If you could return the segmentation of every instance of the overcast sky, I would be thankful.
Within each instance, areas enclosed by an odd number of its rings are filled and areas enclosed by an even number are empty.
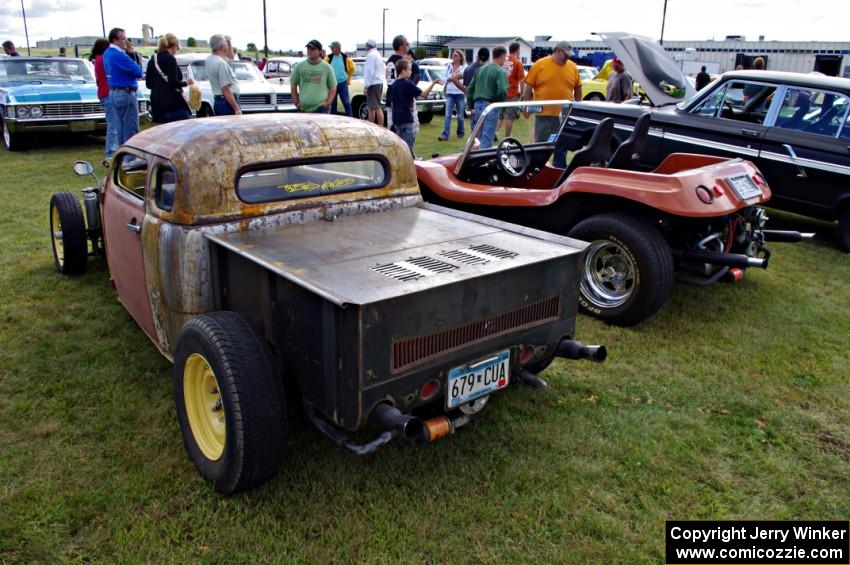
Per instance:
[[[267,0],[268,39],[270,49],[300,49],[313,37],[326,44],[338,39],[347,51],[371,37],[381,42],[383,7],[390,7],[386,14],[386,35],[388,43],[395,34],[406,34],[413,44],[416,36],[416,19],[420,19],[420,39],[427,35],[520,36],[531,41],[536,35],[551,35],[554,39],[585,40],[595,31],[626,31],[659,39],[664,0],[574,0],[570,2],[534,2],[540,9],[531,9],[531,3],[518,0],[507,2],[482,0],[446,2],[442,1],[402,2],[356,0],[343,3]],[[693,0],[668,0],[665,36],[666,40],[688,40],[723,39],[727,34],[745,35],[749,41],[764,35],[767,40],[824,41],[850,41],[847,25],[850,1],[846,0],[738,0],[715,0],[700,2]],[[250,42],[263,46],[263,0],[140,0],[102,0],[106,29],[123,26],[130,36],[141,36],[141,24],[150,24],[157,35],[169,32],[185,37],[207,38],[214,33],[230,34],[238,48]],[[31,46],[38,40],[63,37],[101,34],[99,0],[24,0]],[[11,39],[19,46],[26,46],[20,0],[4,0],[0,5],[0,40]]]

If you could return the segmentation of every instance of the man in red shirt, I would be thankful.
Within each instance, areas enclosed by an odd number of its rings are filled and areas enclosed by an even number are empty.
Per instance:
[[[520,49],[520,43],[514,42],[509,45],[509,54],[502,66],[508,77],[508,88],[506,101],[517,101],[520,99],[522,82],[525,76],[524,66],[518,56]],[[519,119],[520,111],[518,107],[516,108],[505,108],[501,110],[499,123],[497,125],[497,133],[501,128],[504,123],[504,137],[510,137],[512,131],[514,120]]]

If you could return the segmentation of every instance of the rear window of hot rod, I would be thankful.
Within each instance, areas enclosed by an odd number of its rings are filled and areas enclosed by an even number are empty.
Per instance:
[[[237,193],[240,199],[250,204],[295,199],[384,187],[389,177],[386,162],[374,157],[362,158],[314,161],[302,161],[250,169],[243,172],[237,177]]]

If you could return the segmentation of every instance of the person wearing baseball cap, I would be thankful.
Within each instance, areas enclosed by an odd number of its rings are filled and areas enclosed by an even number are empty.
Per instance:
[[[615,56],[612,61],[612,69],[614,73],[607,82],[606,89],[606,100],[610,102],[619,103],[632,98],[633,86],[633,81],[631,76],[626,72],[622,61]]]
[[[315,113],[329,113],[336,94],[337,86],[333,68],[321,58],[322,44],[314,38],[306,44],[307,52],[307,59],[301,62],[296,66],[290,79],[293,102],[299,111]]]
[[[352,78],[356,71],[356,68],[351,58],[341,51],[341,45],[339,41],[334,41],[329,44],[331,52],[324,60],[333,68],[336,81],[336,93],[330,109],[332,114],[336,115],[338,111],[337,97],[343,105],[346,116],[352,117],[352,110],[349,92],[349,87]]]
[[[570,59],[573,50],[569,42],[561,41],[556,43],[550,56],[539,59],[534,63],[524,79],[525,87],[522,100],[582,100],[582,87],[580,75],[577,66]],[[560,130],[561,110],[557,105],[542,107],[542,111],[535,116],[535,142],[544,141]],[[566,147],[561,143],[557,143],[552,163],[555,167],[566,168]]]

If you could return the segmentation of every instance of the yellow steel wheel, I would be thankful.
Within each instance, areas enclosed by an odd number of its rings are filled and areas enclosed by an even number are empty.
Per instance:
[[[58,207],[54,206],[51,209],[51,221],[50,225],[51,229],[51,235],[54,251],[55,259],[60,270],[64,265],[64,249],[62,229]]]
[[[272,477],[279,467],[283,457],[287,432],[284,392],[280,373],[274,372],[267,345],[242,315],[228,310],[196,315],[184,325],[177,340],[174,357],[173,383],[178,422],[189,457],[204,478],[214,483],[216,489],[225,495],[254,488]]]
[[[200,450],[209,460],[216,461],[222,457],[224,450],[226,438],[226,423],[225,412],[219,385],[215,375],[208,361],[201,354],[193,353],[186,360],[183,375],[183,391],[186,413],[193,436]]]

